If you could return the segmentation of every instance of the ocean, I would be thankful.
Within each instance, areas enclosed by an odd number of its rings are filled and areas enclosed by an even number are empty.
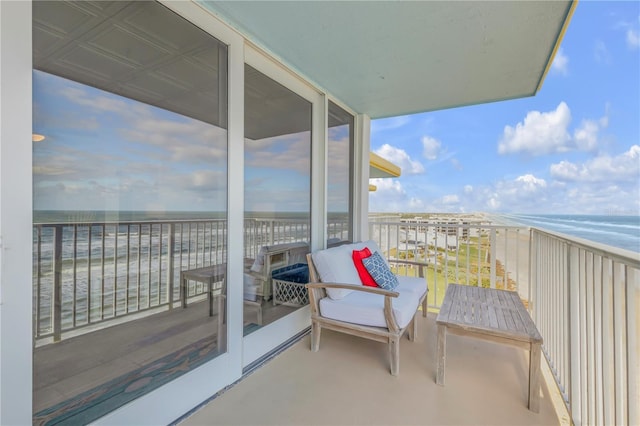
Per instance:
[[[540,228],[561,233],[636,252],[640,252],[640,216],[604,215],[564,215],[548,214],[542,215],[526,214],[501,214],[498,219],[506,219],[502,221],[511,224],[518,224]]]

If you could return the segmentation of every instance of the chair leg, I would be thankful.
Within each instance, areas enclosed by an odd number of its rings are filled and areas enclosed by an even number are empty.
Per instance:
[[[407,328],[406,333],[409,341],[414,341],[415,339],[415,330],[414,326],[415,322],[415,315],[414,317],[408,325]]]
[[[413,317],[412,322],[410,325],[409,341],[415,341],[416,336],[418,331],[418,323],[417,318],[416,319],[417,314]]]
[[[427,295],[425,295],[425,297],[422,303],[422,315],[423,317],[427,317],[428,301]]]
[[[389,350],[390,360],[391,374],[396,377],[399,373],[399,354],[400,340],[400,336],[396,335],[389,336]]]
[[[320,324],[316,321],[312,321],[311,338],[311,350],[316,353],[319,349],[319,345],[321,332],[321,328]]]

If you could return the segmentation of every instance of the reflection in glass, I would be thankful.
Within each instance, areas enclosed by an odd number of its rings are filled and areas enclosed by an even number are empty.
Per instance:
[[[244,334],[248,334],[308,303],[307,293],[304,286],[308,281],[308,271],[305,257],[309,250],[311,145],[311,103],[248,65],[245,65],[245,215]]]
[[[117,2],[101,5],[85,2],[34,2],[33,133],[45,136],[42,141],[33,143],[33,167],[34,423],[64,421],[77,424],[89,422],[226,352],[225,296],[227,192],[227,47],[156,2]]]
[[[354,116],[330,101],[328,109],[328,157],[327,198],[328,202],[327,213],[327,230],[328,246],[343,241],[352,241],[352,163],[354,140]]]

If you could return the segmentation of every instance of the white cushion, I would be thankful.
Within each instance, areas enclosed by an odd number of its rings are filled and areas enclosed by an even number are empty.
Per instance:
[[[361,285],[362,284],[353,261],[352,254],[353,250],[361,250],[367,246],[372,252],[378,251],[387,263],[386,259],[373,239],[364,242],[349,244],[318,251],[312,254],[312,258],[316,269],[322,282],[329,283],[337,283]],[[328,296],[333,299],[338,300],[351,293],[354,290],[344,289],[327,289]]]
[[[262,246],[259,251],[252,266],[251,266],[250,270],[254,272],[261,273],[264,265],[264,257],[267,251],[268,246]]]
[[[245,300],[256,301],[257,299],[258,285],[256,282],[256,278],[249,274],[244,273],[243,297]]]
[[[353,291],[338,301],[327,296],[319,301],[320,313],[323,317],[358,324],[379,327],[387,327],[384,315],[384,296],[356,291]],[[392,299],[393,312],[397,323],[400,328],[407,326],[415,314],[418,307],[421,295],[426,292],[426,283],[423,278],[417,279],[402,280],[395,290],[399,293],[399,297]]]
[[[394,291],[410,292],[420,297],[427,291],[427,286],[426,279],[418,277],[402,276],[396,275],[399,282],[399,284]]]
[[[360,279],[352,259],[352,245],[344,245],[328,249],[318,251],[312,254],[314,264],[322,282],[329,283],[337,283],[361,285]],[[341,299],[353,291],[345,289],[327,289],[328,296],[333,299]]]

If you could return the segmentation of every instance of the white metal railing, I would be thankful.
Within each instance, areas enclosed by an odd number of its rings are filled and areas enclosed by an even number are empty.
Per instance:
[[[532,233],[531,273],[533,288],[533,311],[535,321],[544,339],[543,349],[575,424],[580,425],[639,425],[640,343],[640,254],[533,228]]]
[[[56,341],[61,339],[62,332],[72,330],[163,307],[171,308],[180,297],[179,275],[181,270],[223,263],[226,255],[226,222],[219,220],[76,223],[35,223],[33,231],[34,335],[36,339],[51,337]],[[204,287],[196,285],[190,295],[198,295],[204,293]]]
[[[55,341],[61,340],[63,333],[137,314],[154,312],[159,309],[171,309],[180,301],[180,271],[214,265],[226,262],[227,225],[225,220],[199,220],[186,220],[108,222],[40,223],[33,226],[33,234],[34,339],[51,338]],[[309,241],[308,220],[247,218],[245,222],[245,258],[255,258],[260,246],[305,241]],[[190,282],[185,297],[201,297],[207,289],[202,283]],[[348,233],[348,224],[344,220],[329,224],[336,234]]]
[[[376,241],[398,274],[415,275],[412,267],[393,263],[394,259],[410,259],[426,266],[430,308],[438,309],[449,282],[516,290],[527,304],[544,339],[543,350],[575,425],[640,425],[640,254],[576,238],[537,229],[479,224],[399,223],[396,218],[393,222],[371,221],[369,225],[370,237]]]
[[[401,264],[394,265],[394,259],[411,260],[425,265],[429,290],[428,298],[429,308],[439,308],[445,293],[448,283],[457,283],[518,291],[525,301],[529,301],[529,230],[525,227],[462,223],[392,222],[375,221],[369,223],[369,237],[376,242],[398,274],[405,275],[416,274],[415,267]]]

